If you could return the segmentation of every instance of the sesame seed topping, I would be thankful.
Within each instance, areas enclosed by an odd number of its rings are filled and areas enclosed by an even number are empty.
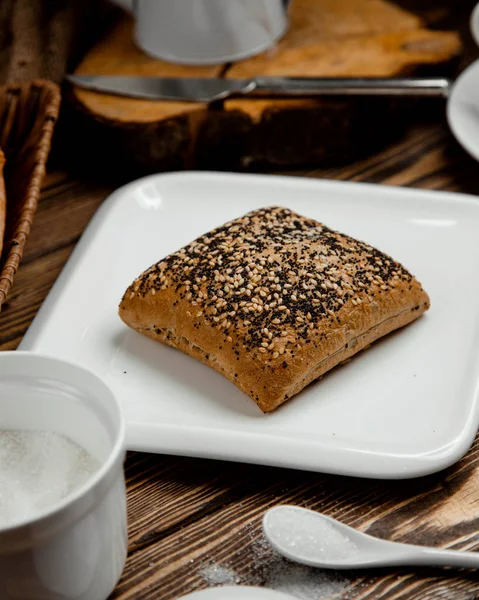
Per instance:
[[[190,312],[198,320],[193,323],[196,328],[206,325],[221,330],[218,334],[231,343],[240,330],[243,350],[236,348],[235,352],[259,351],[267,360],[289,352],[291,356],[318,338],[340,312],[354,306],[358,311],[374,302],[374,293],[389,291],[398,281],[409,282],[412,277],[402,266],[369,245],[332,230],[322,224],[279,207],[271,207],[253,211],[207,233],[145,271],[126,292],[128,298],[160,295],[163,291],[173,289],[176,295],[173,305],[178,312]],[[199,304],[201,309],[190,310]]]

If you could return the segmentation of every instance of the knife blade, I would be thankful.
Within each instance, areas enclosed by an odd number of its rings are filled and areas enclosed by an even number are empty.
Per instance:
[[[69,75],[65,78],[72,84],[96,92],[150,100],[184,101],[209,103],[237,96],[260,97],[309,97],[329,95],[385,95],[447,97],[452,84],[450,80],[436,77],[430,78],[314,78],[292,77],[258,77],[250,79],[191,78],[128,76],[104,75]]]

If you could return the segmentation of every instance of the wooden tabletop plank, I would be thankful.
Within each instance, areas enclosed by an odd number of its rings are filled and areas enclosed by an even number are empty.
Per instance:
[[[168,477],[164,478],[165,457],[144,456],[138,464],[138,454],[132,454],[126,465],[131,499],[131,480],[139,482],[143,474],[157,471],[156,485],[146,484],[152,491],[141,499],[136,487],[136,499],[143,506],[142,539],[151,543],[131,544],[127,567],[113,598],[128,600],[139,597],[172,599],[193,590],[209,586],[205,574],[212,564],[231,570],[238,582],[247,585],[269,583],[287,564],[268,548],[261,535],[261,517],[266,509],[279,503],[296,504],[320,511],[368,533],[384,539],[456,549],[473,550],[479,548],[479,436],[474,446],[458,464],[440,473],[408,481],[376,481],[206,460],[177,458],[167,460],[174,474],[174,486]],[[479,591],[477,573],[414,568],[397,570],[377,570],[341,574],[339,579],[344,585],[343,598],[375,598],[377,594],[386,599],[437,597],[472,600]],[[183,507],[184,489],[192,479],[197,483],[195,492],[203,491],[197,512],[188,514],[188,506]],[[138,509],[134,503],[130,507],[130,529],[137,529]],[[307,570],[313,582],[321,582],[325,574]],[[175,509],[178,516],[175,527],[170,527]],[[216,510],[211,510],[211,502],[216,503]],[[305,570],[298,572],[304,578]]]

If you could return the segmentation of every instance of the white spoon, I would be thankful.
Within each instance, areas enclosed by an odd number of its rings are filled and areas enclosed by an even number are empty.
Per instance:
[[[284,505],[272,508],[265,513],[263,520],[263,528],[265,536],[275,550],[290,560],[314,567],[337,569],[367,568],[404,565],[453,566],[458,567],[479,568],[479,553],[439,549],[387,541],[382,540],[360,532],[329,517],[300,507]]]

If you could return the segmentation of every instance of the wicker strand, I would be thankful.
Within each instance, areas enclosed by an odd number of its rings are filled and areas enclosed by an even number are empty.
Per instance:
[[[3,133],[2,143],[6,156],[6,165],[5,180],[7,204],[7,221],[2,255],[0,259],[0,310],[13,283],[13,279],[21,260],[37,206],[51,143],[54,126],[58,116],[60,103],[60,92],[57,85],[48,81],[36,80],[28,83],[7,86],[0,88],[0,123],[4,124],[0,129]]]

